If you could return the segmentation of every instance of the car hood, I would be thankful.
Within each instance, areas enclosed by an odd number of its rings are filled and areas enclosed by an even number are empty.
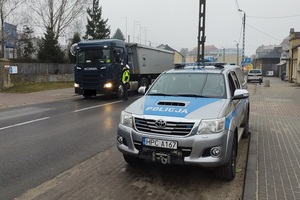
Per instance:
[[[226,99],[210,98],[181,97],[163,96],[144,96],[139,99],[126,108],[126,111],[138,115],[151,115],[158,116],[177,117],[189,119],[217,118],[221,117],[220,114],[224,108],[227,101]]]

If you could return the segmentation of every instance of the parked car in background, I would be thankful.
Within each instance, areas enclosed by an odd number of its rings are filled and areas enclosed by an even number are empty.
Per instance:
[[[247,78],[247,82],[255,81],[259,82],[260,85],[263,81],[262,71],[259,69],[252,69],[248,71]]]

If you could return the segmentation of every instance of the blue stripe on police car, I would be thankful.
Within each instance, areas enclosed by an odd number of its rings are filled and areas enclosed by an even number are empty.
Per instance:
[[[168,116],[175,117],[184,117],[190,113],[198,109],[220,100],[221,99],[211,98],[205,98],[183,97],[175,97],[167,96],[169,97],[161,96],[146,96],[144,106],[144,110],[143,114],[148,115]],[[158,103],[163,101],[164,102],[168,102],[168,105],[159,105]],[[172,103],[178,103],[176,102],[184,104],[184,106],[172,105]]]

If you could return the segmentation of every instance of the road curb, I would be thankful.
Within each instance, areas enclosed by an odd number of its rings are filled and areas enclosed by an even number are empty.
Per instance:
[[[250,137],[249,148],[248,153],[247,166],[244,186],[243,199],[246,200],[253,200],[258,199],[256,192],[257,182],[257,174],[258,176],[257,165],[258,161],[257,160],[257,140],[258,134],[255,132],[251,132]]]

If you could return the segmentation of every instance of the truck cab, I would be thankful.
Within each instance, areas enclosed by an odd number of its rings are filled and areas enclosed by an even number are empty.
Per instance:
[[[98,94],[115,94],[120,98],[123,94],[122,85],[120,81],[121,79],[122,67],[122,63],[127,63],[127,54],[124,41],[113,39],[106,40],[93,40],[83,41],[74,46],[73,53],[76,57],[76,62],[74,71],[75,77],[75,93],[82,95],[86,97],[96,96]]]

